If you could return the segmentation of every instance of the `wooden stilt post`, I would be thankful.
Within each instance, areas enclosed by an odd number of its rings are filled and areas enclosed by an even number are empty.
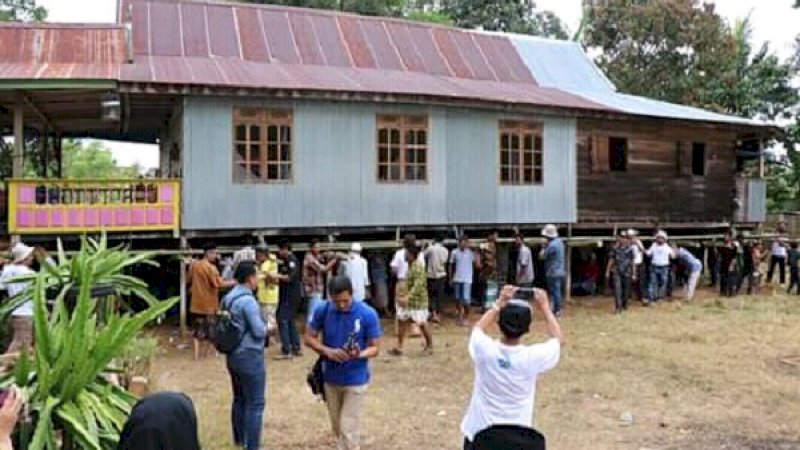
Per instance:
[[[17,179],[22,178],[24,174],[24,111],[22,103],[18,103],[14,108],[13,126],[14,138],[14,145],[12,155],[12,178]]]
[[[60,179],[63,178],[63,161],[62,144],[63,140],[61,136],[59,135],[54,137],[54,150],[56,162],[56,178]]]
[[[41,177],[46,179],[48,176],[49,152],[49,130],[45,129],[41,129],[39,133],[39,138],[40,152],[39,158],[41,167],[39,172],[37,175]]]
[[[570,222],[567,229],[566,260],[566,277],[564,299],[565,297],[565,303],[571,302],[571,295],[572,273],[572,254],[573,248],[571,243],[572,235],[572,225]]]
[[[186,257],[182,255],[180,259],[180,333],[181,337],[185,337],[188,331],[188,323],[187,319],[188,315],[187,277],[187,271],[188,267],[186,261]],[[180,246],[182,250],[187,249],[187,242],[185,237],[180,237]]]

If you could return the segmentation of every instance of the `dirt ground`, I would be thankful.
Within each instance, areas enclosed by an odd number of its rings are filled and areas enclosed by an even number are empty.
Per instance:
[[[625,315],[613,316],[610,299],[576,299],[562,323],[568,338],[559,367],[539,380],[535,426],[547,436],[549,449],[583,450],[624,449],[640,450],[715,449],[784,450],[800,449],[800,298],[780,295],[719,300],[708,291],[705,297],[690,306],[676,301],[650,308],[635,307]],[[410,341],[404,358],[396,359],[384,353],[373,363],[373,376],[362,426],[364,449],[460,449],[462,439],[458,428],[471,392],[473,375],[466,349],[468,330],[448,323],[435,331],[436,354],[431,357],[422,357],[417,340]],[[271,347],[268,365],[268,385],[265,442],[266,449],[326,449],[332,447],[325,407],[313,398],[305,383],[306,370],[314,363],[310,352],[294,361],[272,361],[276,349]],[[158,390],[182,390],[190,395],[197,406],[204,449],[231,450],[229,418],[230,387],[222,356],[194,363],[189,349],[180,350],[163,335],[164,352],[155,363],[154,382]],[[384,350],[393,346],[394,322],[384,322],[386,336]],[[544,338],[543,325],[537,321],[530,343]],[[633,423],[621,420],[629,414]]]

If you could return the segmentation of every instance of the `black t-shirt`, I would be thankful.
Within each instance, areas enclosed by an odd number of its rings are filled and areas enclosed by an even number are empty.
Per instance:
[[[725,245],[718,247],[718,251],[720,259],[722,271],[728,271],[731,266],[731,263],[736,260],[737,254],[737,247],[732,244],[730,245]]]
[[[280,301],[282,302],[287,300],[296,301],[301,298],[302,282],[302,276],[299,263],[296,257],[292,253],[286,258],[279,258],[278,263],[278,274],[289,276],[289,281],[282,281],[278,284],[280,288],[279,293]]]

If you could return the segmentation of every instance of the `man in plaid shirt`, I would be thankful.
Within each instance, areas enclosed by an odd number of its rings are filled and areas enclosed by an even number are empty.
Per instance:
[[[331,271],[336,262],[335,258],[326,263],[320,250],[320,246],[318,240],[312,240],[309,251],[305,255],[303,263],[302,278],[304,293],[307,300],[307,316],[309,321],[313,316],[314,309],[321,303],[324,296],[325,288],[324,278],[325,274]]]

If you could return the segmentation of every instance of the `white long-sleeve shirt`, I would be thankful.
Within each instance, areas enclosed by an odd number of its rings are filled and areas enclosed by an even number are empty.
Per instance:
[[[366,297],[366,286],[370,286],[367,261],[359,255],[351,255],[349,260],[346,263],[346,274],[351,282],[353,290],[353,299],[364,301]]]

